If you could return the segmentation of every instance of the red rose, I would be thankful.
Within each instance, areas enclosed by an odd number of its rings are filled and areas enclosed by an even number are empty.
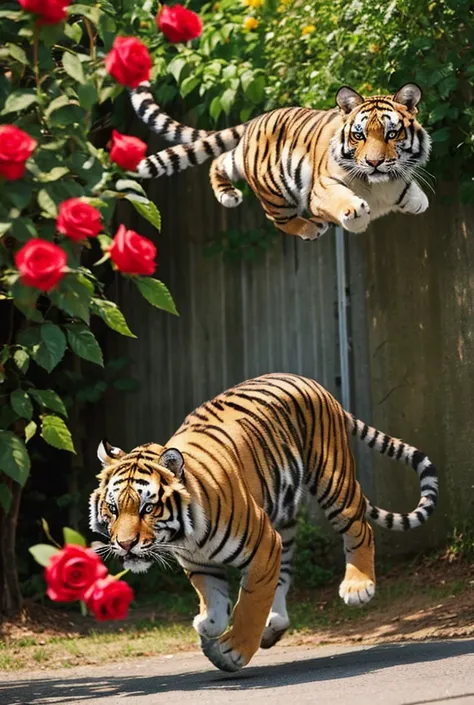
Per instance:
[[[35,287],[43,291],[49,291],[61,280],[65,273],[65,269],[67,262],[67,256],[65,251],[59,246],[45,240],[34,238],[27,242],[15,255],[15,263],[21,274],[21,279],[23,283],[29,286]]]
[[[90,588],[85,597],[86,605],[94,614],[97,620],[100,621],[123,619],[127,616],[129,606],[134,596],[133,590],[126,582],[118,580],[111,576],[97,580]]]
[[[26,162],[37,146],[37,142],[33,139],[25,132],[13,125],[2,125],[0,128],[0,176],[4,176],[8,180],[15,180],[19,179],[24,175],[26,168]]]
[[[117,37],[114,42],[112,49],[107,55],[105,59],[105,65],[108,72],[120,83],[131,88],[136,88],[142,81],[149,80],[152,61],[147,49],[143,43],[134,37]]]
[[[112,141],[110,155],[111,160],[117,164],[122,169],[130,171],[135,171],[138,164],[145,156],[147,146],[143,141],[138,138],[121,134],[117,130],[113,130],[112,137]]]
[[[156,22],[158,27],[169,41],[173,43],[185,42],[191,40],[200,36],[202,31],[202,22],[199,16],[195,13],[179,4],[169,7],[164,5],[157,15]]]
[[[38,22],[41,24],[55,24],[60,22],[65,19],[67,13],[65,8],[69,6],[72,0],[18,0],[23,9],[38,15],[39,17]]]
[[[98,580],[107,576],[107,570],[99,556],[91,549],[76,545],[68,544],[60,551],[51,557],[45,571],[45,578],[48,586],[47,595],[51,600],[65,602],[84,599],[87,591]]]
[[[94,207],[83,201],[79,198],[71,198],[64,201],[60,204],[58,217],[56,223],[57,231],[77,242],[83,240],[88,237],[94,237],[98,235],[102,228],[100,212]]]
[[[157,252],[155,245],[148,239],[131,230],[127,230],[124,225],[121,224],[113,240],[110,250],[110,257],[117,267],[121,272],[136,275],[153,275],[157,265],[155,260]]]

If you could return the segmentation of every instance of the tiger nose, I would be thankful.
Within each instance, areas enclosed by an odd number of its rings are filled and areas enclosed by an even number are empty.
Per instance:
[[[123,541],[117,540],[117,542],[121,548],[128,552],[129,551],[138,543],[139,539],[138,534],[133,540],[125,541]]]
[[[366,158],[366,161],[367,163],[375,168],[382,164],[384,162],[384,158],[376,159],[374,160]]]

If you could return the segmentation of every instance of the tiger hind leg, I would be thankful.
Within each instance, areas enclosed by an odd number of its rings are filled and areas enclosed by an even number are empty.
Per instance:
[[[235,149],[221,155],[213,161],[210,170],[210,178],[211,184],[215,197],[224,207],[233,208],[241,204],[242,200],[242,192],[233,185],[232,181],[243,177],[242,176],[235,162]]]
[[[273,201],[269,202],[264,199],[260,199],[267,218],[274,224],[277,229],[287,234],[299,237],[304,240],[314,240],[319,238],[329,228],[329,223],[320,218],[313,217],[309,219],[304,218],[299,215],[296,207],[288,205],[282,197],[277,204],[273,196]]]
[[[261,641],[261,648],[270,648],[278,642],[288,628],[290,623],[286,606],[286,599],[291,581],[291,562],[294,551],[297,525],[295,521],[279,530],[282,541],[282,555],[279,579],[272,606]]]
[[[339,595],[348,606],[361,606],[370,601],[375,593],[374,540],[372,528],[365,518],[366,501],[356,477],[354,459],[348,446],[343,451],[343,457],[339,456],[338,467],[329,469],[329,482],[318,484],[316,490],[318,501],[335,530],[343,535],[346,569],[344,578],[339,589]],[[345,434],[345,429],[341,428],[340,432]]]

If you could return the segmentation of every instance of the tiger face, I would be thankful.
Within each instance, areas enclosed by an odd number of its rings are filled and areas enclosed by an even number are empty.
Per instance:
[[[416,119],[418,104],[421,98],[421,90],[416,84],[406,84],[393,96],[375,96],[364,99],[359,93],[348,87],[343,87],[337,92],[336,101],[341,111],[344,121],[342,129],[331,141],[331,152],[338,164],[348,171],[350,176],[360,178],[370,183],[385,182],[391,180],[404,178],[407,182],[414,176],[418,168],[427,162],[432,140]]]
[[[98,456],[104,469],[98,476],[101,485],[90,496],[90,528],[108,538],[111,543],[98,549],[105,557],[112,555],[121,559],[125,568],[138,573],[145,572],[155,560],[159,560],[164,554],[172,552],[173,544],[190,531],[189,495],[184,486],[184,459],[178,450],[164,448],[156,444],[147,444],[136,448],[128,454],[102,440],[98,448]]]

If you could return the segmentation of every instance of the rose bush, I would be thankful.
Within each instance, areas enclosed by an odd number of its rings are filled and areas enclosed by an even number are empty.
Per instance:
[[[0,346],[0,381],[3,387],[0,408],[0,519],[13,528],[17,521],[10,518],[18,511],[21,493],[31,469],[30,442],[39,443],[39,458],[42,443],[74,453],[77,440],[71,432],[67,415],[72,405],[59,394],[56,380],[78,368],[79,360],[104,367],[103,351],[91,328],[91,317],[100,318],[112,331],[135,338],[118,306],[106,296],[106,284],[120,269],[111,258],[111,249],[117,252],[124,273],[151,304],[169,313],[177,313],[171,296],[164,284],[151,276],[156,268],[156,246],[136,233],[126,248],[113,243],[112,236],[127,212],[124,204],[159,231],[161,216],[142,188],[129,178],[127,194],[116,190],[115,183],[146,147],[133,141],[116,147],[117,161],[112,160],[105,146],[111,137],[110,111],[123,86],[115,77],[129,85],[148,76],[152,65],[147,49],[133,36],[117,41],[116,7],[106,1],[85,0],[79,4],[61,1],[10,0],[0,8],[1,57],[5,70],[0,73],[0,312],[3,337]],[[21,606],[14,564],[10,564],[8,584],[0,595],[0,611]],[[14,555],[15,533],[12,529],[0,547],[0,565]],[[72,430],[81,433],[74,404]],[[120,220],[115,214],[117,202],[122,201]],[[126,29],[130,35],[135,31],[131,24]],[[131,264],[138,255],[141,263]]]

